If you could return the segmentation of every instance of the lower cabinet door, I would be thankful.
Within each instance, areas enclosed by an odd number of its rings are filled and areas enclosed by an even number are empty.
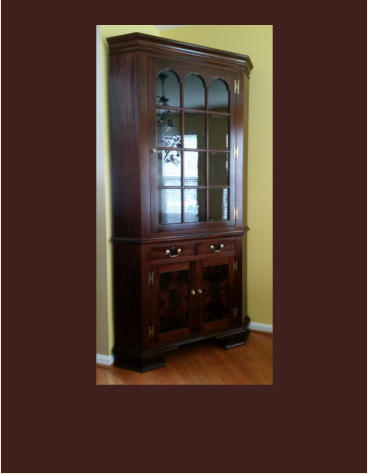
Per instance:
[[[234,257],[227,257],[219,256],[201,260],[201,311],[202,331],[209,331],[226,328],[230,326],[234,316],[234,303],[235,289],[234,266]]]
[[[152,342],[164,343],[177,340],[190,335],[190,330],[192,318],[194,310],[191,295],[191,290],[193,286],[193,268],[190,262],[183,262],[163,265],[159,265],[152,267],[155,276],[151,291],[151,303],[152,319],[153,325],[150,334]]]

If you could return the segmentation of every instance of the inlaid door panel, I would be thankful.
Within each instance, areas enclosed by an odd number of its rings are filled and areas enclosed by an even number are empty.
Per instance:
[[[154,276],[151,304],[154,333],[151,338],[153,342],[168,342],[173,341],[184,336],[189,335],[193,311],[193,306],[190,292],[193,286],[193,270],[190,262],[182,262],[152,267]]]
[[[202,292],[201,311],[202,330],[208,331],[216,329],[229,327],[233,317],[235,288],[234,265],[234,256],[230,257],[218,256],[205,259],[201,262],[201,288]]]

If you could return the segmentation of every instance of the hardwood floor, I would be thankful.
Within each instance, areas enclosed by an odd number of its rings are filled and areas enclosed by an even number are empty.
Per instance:
[[[113,366],[109,367],[96,366],[96,385],[103,385],[244,385],[271,385],[273,381],[273,335],[251,331],[246,345],[229,350],[225,350],[212,341],[205,341],[181,347],[177,350],[166,355],[166,367],[143,373],[135,372]]]

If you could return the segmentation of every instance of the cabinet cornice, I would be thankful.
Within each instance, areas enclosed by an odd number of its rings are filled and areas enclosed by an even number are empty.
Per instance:
[[[230,65],[235,68],[245,72],[248,77],[253,66],[249,56],[240,54],[192,44],[158,37],[141,33],[131,33],[131,34],[116,36],[107,38],[110,54],[117,54],[135,51],[144,51],[150,53],[159,53],[172,54],[186,56],[190,56],[192,60],[196,58],[205,60],[207,64],[211,63],[219,65]]]

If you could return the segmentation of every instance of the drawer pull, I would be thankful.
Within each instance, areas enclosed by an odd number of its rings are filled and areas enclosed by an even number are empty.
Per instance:
[[[191,291],[191,295],[193,295],[193,297],[196,293],[196,292],[193,288]]]
[[[219,244],[221,245],[215,244],[217,245],[210,245],[209,247],[212,252],[217,253],[221,252],[224,248],[224,244]]]
[[[172,258],[177,257],[181,254],[182,250],[181,248],[177,248],[173,247],[169,249],[166,249],[165,251],[165,255],[168,257]]]
[[[197,295],[198,293],[199,295],[203,293],[202,289],[198,289],[197,291]]]

